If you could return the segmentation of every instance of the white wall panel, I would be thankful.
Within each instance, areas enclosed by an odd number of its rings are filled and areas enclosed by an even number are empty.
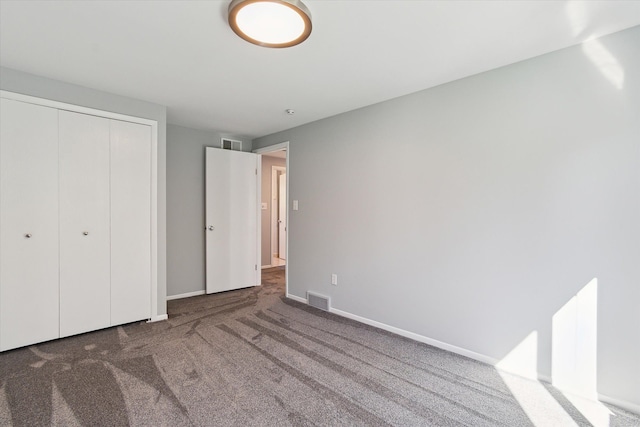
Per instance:
[[[300,211],[290,211],[288,267],[290,293],[303,299],[310,290],[330,296],[334,308],[500,361],[522,351],[536,363],[538,375],[555,379],[553,339],[572,325],[557,325],[567,304],[597,280],[597,318],[586,319],[579,329],[597,322],[596,373],[598,393],[629,408],[640,408],[640,157],[640,26],[577,46],[254,140],[255,148],[290,141],[290,198],[300,200]],[[595,356],[573,347],[580,366],[591,366]],[[332,272],[340,275],[339,286],[329,284]]]

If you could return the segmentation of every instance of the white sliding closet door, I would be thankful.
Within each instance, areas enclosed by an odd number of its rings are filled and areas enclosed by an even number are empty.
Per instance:
[[[0,113],[0,351],[57,338],[59,333],[58,291],[58,110],[1,98]]]
[[[151,231],[151,126],[120,121],[110,120],[111,136],[111,281],[111,322],[115,325],[149,318],[151,302],[151,255],[150,251]]]
[[[109,119],[65,111],[59,111],[60,216],[60,336],[63,337],[110,326],[110,198],[109,183],[110,153],[109,142],[110,138]]]
[[[258,195],[258,180],[259,156],[255,154],[207,147],[206,155],[206,293],[212,293],[252,286],[260,285],[258,225],[259,210]]]

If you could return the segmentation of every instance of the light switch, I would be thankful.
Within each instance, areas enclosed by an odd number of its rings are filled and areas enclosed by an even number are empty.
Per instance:
[[[262,203],[261,205],[261,209],[263,210],[267,210],[268,208],[268,204],[266,203]]]
[[[293,200],[293,210],[296,211],[298,210],[298,200]]]

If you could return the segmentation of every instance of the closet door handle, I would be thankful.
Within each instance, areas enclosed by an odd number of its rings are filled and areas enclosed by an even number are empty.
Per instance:
[[[82,234],[85,236],[86,236],[90,233],[88,231],[84,231]]]
[[[27,238],[31,238],[32,236],[32,234],[30,233],[28,233],[23,237]]]

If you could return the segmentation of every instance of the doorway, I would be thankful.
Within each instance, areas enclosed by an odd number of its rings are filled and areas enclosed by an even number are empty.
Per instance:
[[[271,165],[272,172],[271,183],[271,234],[271,266],[282,266],[286,264],[286,216],[287,210],[286,193],[286,163],[282,162],[285,166],[281,166]],[[275,152],[279,154],[285,152]]]
[[[290,265],[289,246],[289,217],[290,211],[289,206],[289,141],[252,151],[262,156],[261,220],[262,224],[261,261],[263,270],[274,269],[285,269],[285,291],[288,296],[288,273]]]

